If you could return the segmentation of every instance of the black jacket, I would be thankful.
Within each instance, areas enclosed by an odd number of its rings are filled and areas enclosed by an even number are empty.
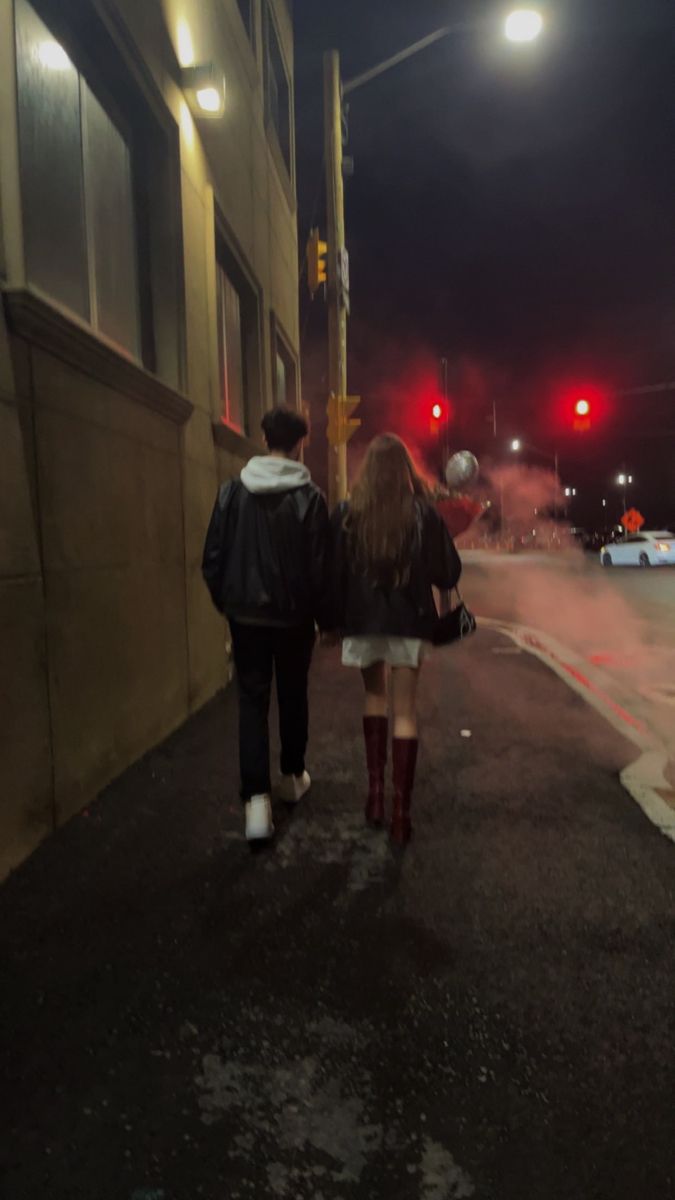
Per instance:
[[[417,527],[411,551],[411,569],[409,583],[399,588],[379,586],[370,580],[365,572],[354,562],[348,533],[344,527],[349,504],[339,505],[332,517],[333,550],[332,558],[333,625],[347,636],[382,635],[410,637],[431,640],[438,615],[431,586],[447,591],[456,585],[461,573],[461,563],[453,542],[442,519],[434,507],[420,501],[417,506],[418,516]]]
[[[233,480],[220,488],[207,533],[202,564],[203,575],[217,609],[229,617],[275,625],[294,626],[313,620],[326,626],[328,554],[330,527],[327,505],[323,495],[311,482],[285,491],[253,493],[239,480]]]

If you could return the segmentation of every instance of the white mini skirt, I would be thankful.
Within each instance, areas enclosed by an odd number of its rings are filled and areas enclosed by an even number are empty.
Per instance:
[[[419,668],[426,654],[429,645],[420,639],[392,636],[372,636],[344,637],[342,644],[342,665],[364,669],[378,662],[383,662],[392,667],[400,667]]]

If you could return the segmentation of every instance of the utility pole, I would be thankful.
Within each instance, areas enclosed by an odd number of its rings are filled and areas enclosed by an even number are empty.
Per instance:
[[[347,397],[347,298],[344,276],[346,262],[342,146],[342,102],[339,51],[331,50],[324,53],[324,140],[327,210],[327,287],[329,342],[329,426],[331,409],[336,415],[340,415],[341,401]],[[329,435],[328,460],[329,501],[331,509],[347,496],[347,447],[342,435],[341,422],[339,418]]]
[[[449,457],[449,403],[448,380],[448,361],[446,357],[442,357],[440,360],[442,393],[444,400],[443,425],[443,433],[441,449],[441,482],[445,482],[445,470]]]
[[[504,485],[503,476],[500,476],[499,491],[500,532],[500,544],[503,540],[505,527],[504,500]],[[498,435],[497,400],[493,396],[492,407],[492,419],[493,437],[496,443]]]
[[[328,256],[327,287],[329,335],[329,389],[328,407],[329,455],[328,462],[329,498],[333,504],[347,495],[347,440],[360,424],[359,420],[350,420],[350,415],[359,403],[358,398],[347,396],[347,320],[349,313],[349,270],[345,239],[343,176],[342,99],[445,37],[468,32],[476,26],[474,22],[460,22],[444,26],[343,84],[341,80],[339,53],[333,49],[324,53],[324,140],[328,226],[327,230]],[[539,14],[527,12],[524,21],[521,13],[512,14],[504,29],[507,39],[513,42],[531,42],[538,37],[543,23]]]

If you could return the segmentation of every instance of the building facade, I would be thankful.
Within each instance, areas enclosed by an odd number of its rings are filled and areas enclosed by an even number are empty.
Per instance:
[[[83,807],[101,787],[208,700],[230,677],[225,625],[213,611],[200,572],[203,538],[218,484],[258,450],[260,415],[275,401],[298,403],[298,289],[294,149],[292,25],[285,0],[0,0],[0,873],[18,863],[49,832]]]

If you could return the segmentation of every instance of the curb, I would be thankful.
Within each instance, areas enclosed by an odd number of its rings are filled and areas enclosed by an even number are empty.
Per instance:
[[[586,660],[542,631],[501,620],[481,617],[480,625],[498,632],[541,661],[607,720],[610,725],[635,745],[642,753],[619,774],[620,782],[655,827],[666,837],[675,843],[675,792],[665,775],[671,759],[666,748],[643,717],[632,711],[631,698],[621,695],[620,700],[611,694],[617,690],[614,682],[601,670],[588,664]]]

